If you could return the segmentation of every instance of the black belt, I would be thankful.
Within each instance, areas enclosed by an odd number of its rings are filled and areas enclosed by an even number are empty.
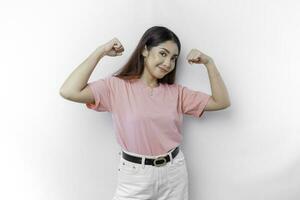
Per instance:
[[[168,155],[159,157],[155,159],[147,158],[145,158],[145,165],[150,165],[157,166],[157,167],[165,165],[166,163],[170,161],[169,153]],[[122,156],[125,160],[136,163],[141,164],[142,164],[142,157],[138,157],[136,156],[130,155],[122,151]],[[171,154],[173,159],[175,158],[179,151],[179,146],[173,150]]]

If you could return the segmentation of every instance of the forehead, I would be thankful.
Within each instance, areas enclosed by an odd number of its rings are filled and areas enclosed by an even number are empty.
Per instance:
[[[178,55],[178,48],[176,43],[172,41],[165,41],[167,42],[160,43],[156,48],[159,50],[163,49],[168,52],[174,55],[174,54]]]

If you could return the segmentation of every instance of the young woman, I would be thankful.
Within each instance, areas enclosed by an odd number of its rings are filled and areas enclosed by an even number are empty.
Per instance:
[[[175,83],[176,66],[181,47],[178,37],[166,27],[155,26],[148,29],[143,35],[127,63],[118,71],[112,75],[87,83],[95,67],[101,58],[105,56],[121,56],[124,48],[118,39],[114,38],[110,41],[99,47],[79,66],[72,72],[61,88],[60,95],[69,100],[84,103],[90,109],[100,112],[112,112],[117,141],[121,148],[118,172],[118,185],[113,199],[118,200],[133,199],[146,200],[188,200],[188,175],[184,155],[180,148],[182,137],[181,130],[183,114],[191,115],[200,118],[204,111],[218,110],[227,108],[230,104],[226,88],[212,58],[196,49],[192,49],[187,56],[188,63],[204,64],[208,71],[212,92],[212,96],[200,91],[195,91]]]

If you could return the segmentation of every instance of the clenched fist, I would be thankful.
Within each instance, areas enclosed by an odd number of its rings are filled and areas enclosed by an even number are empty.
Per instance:
[[[124,49],[122,45],[119,40],[116,37],[114,38],[105,44],[103,45],[105,53],[105,55],[112,56],[112,57],[117,56],[121,56],[123,51],[124,51]]]
[[[212,62],[212,58],[203,53],[196,49],[192,49],[188,54],[186,59],[187,59],[189,64],[194,64],[192,63],[199,64],[205,64],[203,65],[210,63],[208,62]]]

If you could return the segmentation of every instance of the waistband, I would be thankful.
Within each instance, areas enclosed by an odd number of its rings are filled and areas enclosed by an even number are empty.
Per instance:
[[[122,149],[120,153],[122,158],[131,162],[142,164],[143,169],[145,165],[151,165],[159,167],[159,166],[163,166],[167,164],[167,162],[171,161],[172,164],[173,162],[173,160],[179,152],[180,151],[179,146],[176,147],[168,151],[167,153],[159,155],[153,156],[143,155],[125,151]]]
[[[147,155],[139,154],[132,152],[127,151],[121,148],[120,152],[119,153],[120,156],[122,151],[126,153],[127,154],[134,156],[143,157],[153,159],[160,157],[165,156],[167,155],[178,147],[179,148],[180,148],[180,144],[179,146],[173,148],[168,151],[167,153],[158,155],[153,155],[155,156],[151,155]]]

